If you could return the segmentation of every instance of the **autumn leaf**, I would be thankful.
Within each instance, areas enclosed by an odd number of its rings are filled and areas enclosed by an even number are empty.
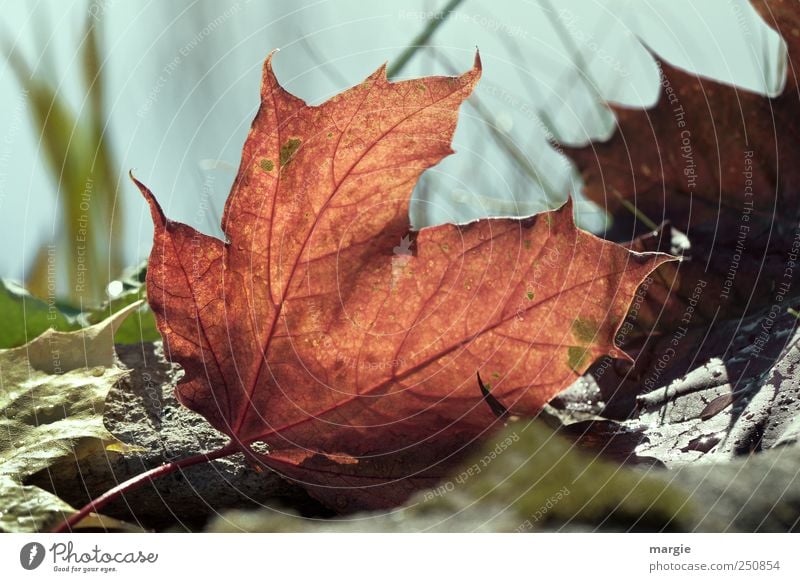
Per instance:
[[[686,288],[688,283],[696,282],[695,271],[699,263],[691,260],[691,245],[687,237],[665,221],[655,230],[639,236],[624,246],[638,252],[665,252],[681,258],[681,262],[668,263],[661,266],[645,278],[638,290],[631,308],[616,338],[617,343],[622,347],[626,347],[634,340],[645,338],[664,329],[671,329],[680,325],[688,302],[691,297],[691,291]],[[708,321],[710,318],[706,312],[698,312],[696,320]]]
[[[4,324],[0,327],[0,350],[19,346],[36,337],[49,328],[65,331],[73,330],[80,327],[80,323],[66,316],[54,305],[35,297],[17,284],[11,281],[2,279],[0,283],[0,315]]]
[[[486,219],[463,225],[444,225],[411,233],[408,216],[410,194],[421,173],[448,155],[459,108],[480,78],[480,60],[461,77],[433,77],[390,83],[382,67],[360,84],[316,107],[287,93],[274,77],[271,55],[264,65],[260,107],[243,150],[242,162],[222,219],[225,242],[166,218],[151,192],[137,182],[151,208],[155,230],[147,277],[148,297],[171,358],[186,370],[177,392],[180,401],[227,435],[255,460],[303,484],[317,498],[340,511],[395,506],[417,489],[433,483],[497,423],[475,382],[478,371],[495,398],[513,412],[533,414],[603,354],[625,357],[612,340],[642,279],[670,256],[636,253],[575,228],[571,205],[527,219]]]
[[[40,471],[46,470],[58,462],[94,454],[106,454],[107,447],[118,448],[125,447],[104,428],[103,409],[108,392],[127,372],[117,366],[113,342],[114,332],[129,314],[139,307],[141,303],[130,305],[102,322],[85,329],[69,332],[49,330],[25,345],[12,349],[0,350],[0,376],[2,383],[0,394],[0,502],[0,531],[40,531],[64,515],[75,511],[67,503],[42,488],[25,484],[25,480]]]
[[[668,220],[691,236],[691,226],[730,219],[738,223],[743,211],[768,222],[792,220],[789,214],[776,215],[777,205],[796,214],[797,194],[800,190],[800,169],[794,162],[798,150],[794,124],[798,111],[798,80],[794,67],[789,67],[787,84],[779,96],[771,98],[699,76],[658,61],[661,77],[661,95],[656,105],[649,111],[610,105],[617,118],[618,130],[608,141],[565,150],[578,166],[586,185],[585,192],[593,200],[613,213],[621,206],[620,198],[629,200],[654,221]],[[767,24],[771,25],[787,42],[789,62],[794,64],[800,56],[800,40],[796,33],[800,23],[800,15],[794,3],[781,0],[756,0],[753,4]]]
[[[648,110],[611,106],[617,118],[618,129],[607,142],[563,149],[576,164],[584,181],[586,195],[615,216],[613,239],[630,240],[635,230],[630,224],[630,208],[656,222],[666,220],[689,237],[692,255],[679,268],[675,286],[670,288],[659,327],[674,328],[675,320],[670,314],[677,312],[680,320],[694,288],[708,284],[702,300],[707,317],[693,319],[692,326],[721,317],[737,317],[776,300],[776,280],[787,283],[785,254],[793,248],[800,187],[800,168],[797,164],[798,142],[795,127],[800,110],[798,78],[794,66],[788,66],[788,79],[780,96],[770,98],[693,74],[659,61],[661,95],[656,105]],[[790,65],[800,59],[800,13],[793,2],[758,0],[753,5],[767,23],[786,40]],[[659,272],[674,279],[669,266]]]
[[[658,230],[638,236],[626,246],[640,252],[666,252],[681,257],[682,261],[661,266],[638,289],[643,300],[634,302],[639,306],[628,318],[639,334],[668,332],[682,327],[703,328],[722,318],[734,319],[757,312],[761,307],[775,302],[778,295],[790,296],[789,290],[794,284],[793,277],[785,277],[788,259],[785,249],[791,249],[793,243],[777,236],[779,229],[748,233],[747,246],[743,249],[740,229],[716,230],[716,225],[702,225],[695,228],[691,239],[666,221]]]
[[[637,463],[654,461],[673,470],[698,462],[729,462],[735,458],[786,445],[796,445],[800,432],[800,391],[794,373],[800,354],[800,335],[797,318],[792,312],[771,307],[746,318],[720,322],[710,328],[682,329],[648,338],[651,348],[638,354],[635,363],[623,371],[603,360],[594,365],[580,381],[559,395],[552,403],[566,424],[565,431],[583,448],[593,448],[607,456],[611,452],[616,460]],[[574,421],[576,410],[595,418],[590,421]],[[797,308],[797,297],[787,301]]]
[[[144,282],[145,264],[125,271],[119,282],[122,286],[122,291],[102,305],[77,313],[65,314],[63,305],[50,296],[47,300],[36,297],[15,282],[4,279],[0,280],[0,318],[3,322],[0,332],[0,349],[13,348],[24,344],[49,329],[61,331],[72,331],[104,321],[113,313],[137,301],[141,306],[134,317],[127,318],[117,327],[114,342],[118,344],[138,344],[144,341],[155,341],[160,338],[153,315],[143,301],[145,295]]]

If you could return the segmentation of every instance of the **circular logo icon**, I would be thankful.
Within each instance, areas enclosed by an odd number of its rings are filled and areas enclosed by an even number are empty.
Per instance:
[[[20,562],[23,568],[27,570],[33,570],[41,565],[45,557],[45,549],[43,545],[37,542],[30,542],[23,546],[20,552]]]

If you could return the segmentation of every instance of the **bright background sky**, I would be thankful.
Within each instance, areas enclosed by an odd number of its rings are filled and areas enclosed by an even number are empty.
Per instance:
[[[393,61],[447,1],[279,0],[126,1],[0,0],[0,35],[6,50],[20,51],[77,111],[85,106],[75,48],[81,43],[87,17],[100,19],[111,143],[121,169],[134,171],[155,192],[169,216],[218,236],[221,210],[238,166],[241,147],[258,104],[259,69],[269,50],[281,48],[274,62],[279,81],[290,91],[313,105],[360,81],[385,61]],[[548,145],[541,112],[565,142],[578,143],[609,136],[614,121],[600,103],[605,100],[633,106],[652,106],[658,94],[658,74],[649,50],[678,66],[756,91],[779,93],[785,49],[781,40],[767,28],[745,0],[562,0],[547,2],[515,0],[465,0],[438,29],[428,48],[419,51],[399,77],[458,73],[470,68],[476,45],[480,49],[485,71],[476,93],[490,117],[486,120],[464,105],[454,145],[457,153],[424,175],[411,208],[415,226],[489,216],[528,215],[556,205],[579,186],[568,163]],[[6,64],[0,65],[0,262],[0,276],[22,280],[38,246],[54,238],[59,222],[55,183],[41,159],[40,136],[32,129],[23,92]],[[126,259],[131,265],[148,255],[152,233],[149,216],[137,190],[124,175],[120,177]],[[513,141],[550,191],[549,196],[487,137],[487,121]],[[603,214],[587,203],[578,205],[579,221],[592,229],[602,228]],[[576,49],[588,66],[585,78],[576,70]]]

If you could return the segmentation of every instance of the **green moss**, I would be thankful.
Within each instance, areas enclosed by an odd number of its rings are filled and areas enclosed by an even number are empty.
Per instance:
[[[445,495],[420,494],[416,499],[424,501],[419,508],[436,509],[445,514],[451,514],[465,507],[494,506],[503,508],[504,526],[517,531],[539,530],[546,522],[601,524],[608,528],[660,530],[691,529],[697,517],[688,493],[660,479],[583,452],[540,421],[518,421],[511,423],[488,443],[465,467],[479,467],[477,474],[460,482],[454,477],[455,490]],[[452,475],[464,474],[457,470]]]
[[[391,513],[361,514],[358,520],[309,520],[269,510],[252,513],[229,514],[212,525],[212,531],[492,531],[523,532],[583,525],[603,530],[674,531],[692,531],[707,514],[707,508],[697,506],[687,491],[672,483],[671,474],[650,469],[646,471],[629,468],[582,451],[574,443],[563,438],[541,420],[509,421],[504,429],[488,439],[476,453],[430,490],[419,492],[406,506]]]

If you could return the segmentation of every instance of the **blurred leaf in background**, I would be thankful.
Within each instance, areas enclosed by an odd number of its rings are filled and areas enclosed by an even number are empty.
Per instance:
[[[11,69],[28,95],[34,130],[39,134],[45,162],[56,189],[55,194],[60,210],[60,222],[54,235],[54,245],[43,243],[26,271],[26,286],[32,294],[54,302],[56,294],[59,301],[76,309],[82,310],[99,306],[105,298],[107,285],[120,274],[123,267],[122,228],[123,218],[117,199],[120,173],[114,161],[107,135],[102,71],[104,64],[101,55],[98,28],[102,21],[88,17],[78,51],[82,66],[84,99],[77,114],[42,73],[43,67],[32,68],[18,51],[4,47]]]
[[[79,328],[80,324],[60,311],[54,304],[50,304],[33,296],[13,282],[3,279],[0,283],[0,320],[4,321],[0,329],[0,349],[9,348],[19,346],[39,335],[50,327],[60,331],[69,331]]]
[[[120,279],[109,284],[109,292],[113,297],[97,308],[81,313],[52,301],[39,299],[12,281],[0,279],[0,321],[4,322],[0,329],[0,349],[18,347],[30,341],[51,327],[59,331],[72,331],[84,327],[97,324],[135,302],[145,298],[146,261],[125,271]],[[146,302],[115,328],[115,344],[127,344],[155,341],[160,339],[153,314]]]
[[[102,306],[86,314],[84,324],[96,324],[133,303],[137,301],[146,299],[146,293],[145,280],[148,262],[144,261],[139,265],[125,270],[122,277],[109,285],[109,294],[113,296]],[[115,337],[115,344],[132,344],[155,341],[161,339],[153,314],[146,302],[138,309],[136,313],[125,319],[116,330]]]

